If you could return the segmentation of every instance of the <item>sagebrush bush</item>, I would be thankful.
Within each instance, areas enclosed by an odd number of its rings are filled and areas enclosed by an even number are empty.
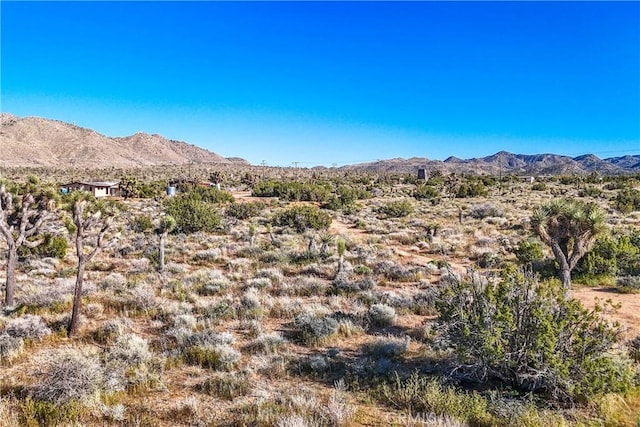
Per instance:
[[[228,373],[218,373],[208,378],[197,386],[197,390],[208,395],[231,401],[239,397],[247,395],[250,391],[252,386],[250,379],[246,373],[238,372],[232,372]]]
[[[46,325],[40,316],[32,315],[27,314],[21,317],[9,320],[5,325],[4,332],[12,337],[26,339],[35,339],[39,340],[52,333],[51,329]]]
[[[327,340],[338,332],[338,322],[333,318],[329,316],[322,316],[318,317],[308,314],[304,314],[297,317],[294,322],[296,337],[305,344],[314,346],[315,345],[320,345],[327,341]]]
[[[247,344],[247,349],[254,352],[265,353],[269,354],[278,352],[278,350],[286,344],[287,340],[278,332],[274,332],[270,333],[265,333],[260,335],[256,338]]]
[[[74,401],[84,401],[88,398],[96,398],[99,392],[103,390],[104,372],[99,360],[95,355],[86,355],[75,349],[68,349],[52,351],[41,362],[37,376],[38,380],[34,385],[30,394],[37,400],[49,402],[60,405],[68,404]]]
[[[184,360],[188,363],[216,370],[229,371],[233,369],[237,364],[240,358],[241,354],[230,346],[225,344],[220,344],[216,345],[199,345],[188,347],[183,353]]]
[[[0,332],[0,362],[9,362],[11,361],[21,354],[24,348],[24,341],[22,338],[16,337],[11,336],[6,333]]]
[[[385,304],[372,304],[368,311],[367,316],[371,324],[375,326],[382,327],[389,326],[394,324],[397,318],[395,309]]]
[[[366,351],[369,356],[376,358],[386,358],[393,359],[398,358],[406,354],[411,339],[407,336],[401,338],[389,336],[384,338],[378,338],[371,343],[367,344]]]
[[[483,204],[474,205],[469,212],[469,216],[476,219],[482,219],[490,217],[499,217],[503,216],[503,212],[501,208],[492,203],[481,203]]]

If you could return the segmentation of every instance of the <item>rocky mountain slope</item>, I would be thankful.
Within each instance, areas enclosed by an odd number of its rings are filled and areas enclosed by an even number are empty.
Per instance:
[[[343,169],[362,169],[372,171],[401,172],[415,172],[422,167],[429,171],[438,170],[444,173],[482,173],[487,174],[552,175],[587,174],[595,172],[604,175],[610,175],[632,173],[640,173],[640,155],[628,155],[620,157],[601,159],[592,154],[573,157],[550,154],[524,155],[502,151],[493,155],[481,158],[465,159],[450,157],[443,161],[420,158],[414,158],[406,159],[398,158],[354,165],[344,166]]]
[[[91,130],[60,121],[34,117],[19,118],[10,114],[2,113],[0,132],[0,166],[26,166],[30,167],[43,166],[96,168],[119,167],[133,167],[159,165],[177,165],[193,163],[247,163],[243,160],[235,158],[230,160],[212,152],[184,142],[170,140],[156,134],[137,133],[127,137],[108,137]]]

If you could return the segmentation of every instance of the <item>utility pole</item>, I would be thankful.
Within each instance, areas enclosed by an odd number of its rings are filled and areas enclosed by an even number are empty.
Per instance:
[[[298,168],[298,164],[301,162],[293,161],[292,163],[296,169]]]

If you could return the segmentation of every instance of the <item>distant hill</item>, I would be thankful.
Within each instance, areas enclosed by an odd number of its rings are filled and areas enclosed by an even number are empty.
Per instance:
[[[215,153],[185,142],[171,140],[156,134],[137,133],[127,137],[108,137],[91,130],[60,121],[34,117],[19,118],[10,114],[2,113],[0,132],[0,166],[26,166],[31,167],[44,166],[97,168],[120,167],[134,167],[158,165],[179,165],[193,163],[233,163],[248,164],[245,160],[236,158],[227,159]]]
[[[422,167],[428,171],[437,170],[443,173],[482,173],[487,174],[554,175],[589,174],[594,172],[604,175],[612,175],[634,173],[640,173],[640,155],[628,155],[620,157],[601,159],[592,154],[584,155],[573,158],[549,153],[533,155],[514,154],[504,151],[489,156],[480,158],[460,159],[452,156],[443,161],[420,158],[413,158],[407,159],[397,158],[375,162],[350,165],[342,167],[344,169],[395,172],[415,172]]]

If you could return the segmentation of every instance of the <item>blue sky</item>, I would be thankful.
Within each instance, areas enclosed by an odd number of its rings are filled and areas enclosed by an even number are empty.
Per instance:
[[[15,2],[1,1],[1,110],[21,116],[38,116],[73,122],[109,136],[123,136],[143,131],[193,143],[226,156],[244,157],[252,163],[288,166],[297,161],[301,166],[344,164],[398,157],[481,157],[502,150],[526,154],[550,152],[575,156],[593,152],[601,158],[640,153],[640,2],[440,2]]]

